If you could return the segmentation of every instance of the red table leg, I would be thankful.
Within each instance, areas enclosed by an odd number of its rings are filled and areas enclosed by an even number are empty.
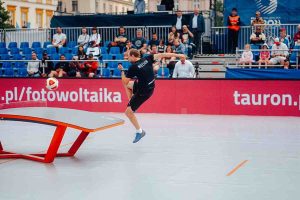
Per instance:
[[[85,132],[83,130],[76,140],[69,150],[68,153],[70,156],[74,156],[80,147],[87,137],[89,133],[90,132]]]

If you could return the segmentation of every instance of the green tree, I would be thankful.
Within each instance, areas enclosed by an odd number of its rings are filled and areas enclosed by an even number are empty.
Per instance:
[[[222,1],[218,0],[216,2],[216,8],[215,6],[216,12],[216,26],[223,26],[224,22],[224,15],[223,17],[224,10],[224,6]]]
[[[9,20],[10,18],[8,11],[3,7],[3,3],[4,2],[0,1],[0,28],[2,29],[9,28],[13,28],[13,26],[9,24]]]

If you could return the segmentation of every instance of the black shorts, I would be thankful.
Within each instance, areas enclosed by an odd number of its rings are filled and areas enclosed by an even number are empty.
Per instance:
[[[133,86],[133,95],[130,100],[127,106],[127,107],[131,107],[131,108],[134,112],[147,100],[152,96],[154,89],[154,88],[150,90],[148,91],[150,92],[148,92],[144,94],[145,93],[140,93],[137,88],[137,83],[135,82]]]

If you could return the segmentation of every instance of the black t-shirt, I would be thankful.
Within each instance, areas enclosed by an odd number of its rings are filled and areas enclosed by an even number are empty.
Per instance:
[[[153,55],[150,55],[145,58],[142,58],[138,61],[134,63],[130,66],[126,75],[127,78],[137,78],[138,84],[137,82],[138,93],[142,94],[146,94],[153,90],[155,86],[155,77],[153,69],[154,58]]]
[[[140,49],[142,48],[145,43],[146,45],[146,40],[143,38],[135,38],[132,40],[132,44],[133,44],[135,48]]]
[[[58,69],[64,69],[62,70],[66,72],[70,71],[70,67],[68,62],[62,61],[60,62],[58,62],[55,66],[56,71]]]
[[[129,38],[128,37],[125,33],[123,34],[118,34],[116,37],[119,39],[127,38],[125,39]],[[127,42],[117,42],[119,43],[123,43],[121,44],[125,43],[124,44]]]
[[[159,44],[159,40],[150,40],[148,44],[150,46],[154,45],[158,46]]]

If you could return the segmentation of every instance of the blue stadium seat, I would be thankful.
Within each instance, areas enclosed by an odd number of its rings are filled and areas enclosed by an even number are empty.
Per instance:
[[[76,47],[72,48],[72,54],[73,54],[77,55],[78,53],[78,48],[74,48]]]
[[[13,56],[13,60],[23,60],[23,59],[22,55],[18,54],[14,54]]]
[[[37,58],[40,60],[42,60],[43,56],[43,54],[37,54]]]
[[[60,58],[59,54],[52,54],[49,56],[51,60],[59,60]]]
[[[116,60],[124,60],[124,55],[122,54],[117,54],[113,56],[115,59]]]
[[[42,48],[36,48],[32,50],[37,54],[43,54],[44,53],[44,49]]]
[[[100,72],[100,73],[99,77],[103,77],[108,78],[110,77],[110,70],[106,68],[102,68],[102,72],[100,67],[99,69],[98,67],[98,69]]]
[[[111,47],[110,50],[110,52],[108,53],[113,54],[120,54],[120,48],[118,47]]]
[[[107,49],[106,47],[100,47],[101,53],[102,54],[108,54]]]
[[[11,68],[4,68],[3,77],[14,77],[14,70]]]
[[[0,54],[0,60],[10,60],[10,55],[6,54]],[[1,61],[0,63],[2,63]]]
[[[0,42],[0,48],[6,48],[6,43],[4,42]]]
[[[51,42],[44,42],[43,47],[44,49],[48,48],[46,47],[51,44]]]
[[[32,52],[31,48],[23,48],[22,52],[23,56],[25,54],[31,54]]]
[[[118,62],[114,61],[110,61],[109,63],[108,61],[108,68],[111,69],[116,69],[118,66]]]
[[[20,54],[20,52],[19,48],[11,48],[10,51],[11,56],[12,55],[16,54]]]
[[[68,48],[64,47],[60,48],[59,49],[59,54],[65,54],[69,52]]]
[[[69,53],[65,53],[67,54],[64,54],[66,58],[66,60],[72,60],[73,58],[73,54]]]
[[[3,62],[2,69],[12,69],[11,62]]]
[[[56,48],[52,47],[48,47],[50,48],[46,48],[47,54],[51,55],[52,54],[56,54],[57,52],[56,53]]]
[[[15,76],[20,77],[27,77],[28,75],[27,69],[25,68],[19,68],[17,71],[17,75]]]
[[[33,42],[31,48],[35,49],[36,48],[41,48],[41,43],[39,42]]]
[[[121,76],[121,71],[117,69],[113,70],[113,77],[117,77],[120,78]]]
[[[15,48],[17,48],[17,42],[10,42],[8,46],[8,49]]]
[[[29,48],[29,42],[21,42],[20,45],[20,49]]]
[[[170,74],[169,69],[164,67],[165,68],[160,68],[158,71],[157,77],[160,78],[169,78]]]
[[[112,42],[110,41],[105,41],[104,43],[104,47],[106,47]]]
[[[20,69],[25,68],[26,70],[25,62],[16,62],[14,68],[16,69]]]
[[[27,60],[31,60],[32,59],[32,55],[30,54],[24,54],[24,59]]]
[[[122,64],[124,69],[128,69],[130,65],[130,62],[126,61],[123,61]]]
[[[8,50],[5,48],[0,48],[0,54],[8,54]]]
[[[74,48],[77,44],[77,42],[73,41],[68,41],[66,46],[70,49]]]
[[[102,54],[102,60],[112,60],[112,55],[106,54]]]

